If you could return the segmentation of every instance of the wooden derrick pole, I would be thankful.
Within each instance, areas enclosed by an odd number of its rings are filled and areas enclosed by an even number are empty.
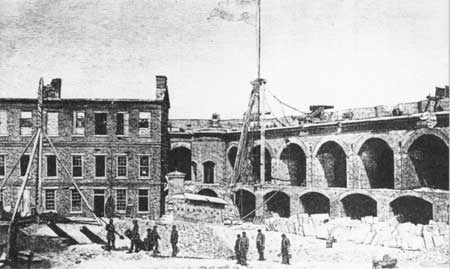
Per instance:
[[[43,78],[40,78],[38,92],[38,124],[37,122],[38,127],[41,131],[41,135],[39,136],[38,155],[38,159],[36,185],[36,195],[35,199],[36,217],[37,223],[41,222],[40,221],[40,216],[43,212],[42,194],[42,190],[43,176],[42,177],[43,169],[42,165],[43,151],[43,135],[45,131],[43,127],[43,91],[44,83]]]
[[[101,225],[106,224],[106,223],[103,219],[98,217],[91,206],[76,182],[73,178],[69,170],[62,160],[61,159],[59,154],[53,144],[49,138],[45,133],[44,135],[45,139],[46,139],[55,155],[58,162],[63,168],[64,171],[66,175],[72,182],[75,188],[79,193],[82,199],[87,207],[93,214],[97,222]]]
[[[38,145],[39,137],[41,134],[40,128],[37,132],[32,150],[25,175],[20,189],[18,198],[15,205],[11,219],[8,229],[8,243],[6,248],[7,260],[11,260],[11,257],[15,255],[13,252],[15,252],[15,242],[16,234],[13,235],[12,233],[14,228],[14,233],[16,232],[14,226],[16,225],[15,221],[18,209],[23,196],[24,191],[27,183],[32,165],[36,152],[37,145]]]
[[[3,189],[6,184],[13,173],[17,167],[22,157],[28,149],[32,143],[35,140],[37,133],[34,133],[32,137],[24,148],[19,156],[19,157],[9,172],[5,179],[0,186],[0,190],[3,191]]]

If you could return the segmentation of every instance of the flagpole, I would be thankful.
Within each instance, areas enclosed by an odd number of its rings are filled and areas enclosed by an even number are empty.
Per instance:
[[[260,128],[260,180],[259,184],[263,185],[266,179],[265,178],[265,128],[264,119],[265,115],[264,96],[264,88],[265,80],[261,79],[261,0],[257,0],[257,72],[258,90],[259,88],[258,95],[259,99],[258,105],[259,107],[258,112],[260,112],[259,118]]]
[[[261,50],[261,3],[260,1],[262,0],[257,0],[257,78],[260,79],[261,77],[260,72],[260,68]]]

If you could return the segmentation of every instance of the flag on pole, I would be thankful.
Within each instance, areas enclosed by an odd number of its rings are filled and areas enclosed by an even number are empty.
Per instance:
[[[241,21],[251,25],[256,25],[256,16],[257,0],[223,0],[218,3],[217,7],[213,9],[207,19],[210,20],[216,18],[222,19],[228,21],[239,22]]]

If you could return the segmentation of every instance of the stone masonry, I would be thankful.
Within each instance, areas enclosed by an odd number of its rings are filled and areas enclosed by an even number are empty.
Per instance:
[[[418,222],[413,212],[418,210],[430,219],[448,222],[449,193],[448,176],[448,146],[449,142],[448,121],[448,97],[427,105],[427,100],[396,105],[328,112],[319,120],[312,122],[301,122],[282,127],[273,119],[267,120],[266,151],[270,160],[271,178],[261,186],[256,186],[252,183],[260,180],[254,175],[249,182],[240,182],[237,187],[245,197],[241,197],[245,203],[240,205],[242,218],[245,212],[255,211],[257,217],[271,211],[287,216],[302,213],[329,213],[332,217],[345,216],[356,218],[375,216],[382,220],[401,215],[412,222]],[[212,120],[175,119],[170,121],[171,153],[180,148],[186,149],[190,154],[186,164],[169,167],[170,172],[177,169],[184,173],[191,173],[191,184],[196,186],[193,192],[208,190],[208,195],[213,195],[226,199],[233,199],[228,187],[233,173],[233,165],[240,134],[241,120],[218,120],[216,114]],[[205,166],[206,162],[214,162],[214,181],[206,184],[204,174],[209,168]],[[259,137],[255,137],[255,147],[260,144]],[[169,153],[169,158],[175,157]]]

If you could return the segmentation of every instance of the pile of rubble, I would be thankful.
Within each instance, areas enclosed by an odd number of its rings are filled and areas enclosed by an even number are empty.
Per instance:
[[[163,225],[157,224],[152,220],[138,219],[139,230],[141,239],[145,239],[148,227],[152,229],[154,225],[157,225],[159,233],[161,237],[160,244],[160,248],[163,255],[171,255],[170,234],[172,229],[172,225],[176,225],[179,234],[178,247],[180,250],[179,256],[194,257],[224,258],[232,255],[232,250],[226,247],[214,234],[210,227],[197,223],[179,222]],[[115,219],[116,230],[123,234],[126,229],[131,229],[132,227],[131,220]],[[106,232],[104,229],[100,232],[99,236],[106,238]],[[129,246],[129,240],[126,238],[124,246]]]
[[[405,250],[420,250],[444,247],[448,247],[449,237],[449,225],[445,223],[430,221],[428,225],[405,223],[398,223],[395,218],[386,222],[381,222],[375,217],[365,217],[360,220],[353,220],[347,217],[330,220],[328,214],[314,214],[309,216],[306,214],[300,214],[285,218],[280,218],[276,217],[265,220],[266,231],[276,231],[295,234],[307,237],[315,237],[321,239],[326,239],[333,237],[339,241],[348,241],[360,244],[398,248]]]

